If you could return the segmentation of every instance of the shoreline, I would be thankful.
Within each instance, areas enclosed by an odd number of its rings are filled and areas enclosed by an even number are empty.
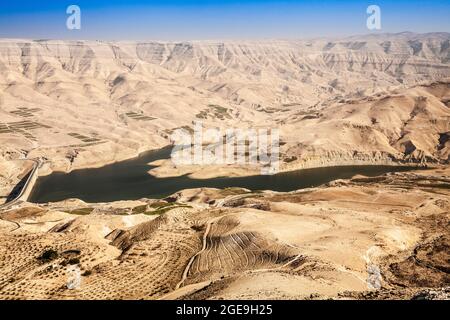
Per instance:
[[[102,168],[102,167],[114,164],[125,161],[128,161],[139,157],[143,154],[151,152],[156,152],[164,149],[170,147],[168,146],[159,148],[142,150],[137,150],[129,154],[125,154],[123,158],[121,157],[113,159],[110,161],[103,161],[90,164],[85,164],[74,167],[71,166],[68,170],[58,169],[54,170],[49,166],[40,170],[38,177],[41,177],[50,175],[53,173],[61,173],[68,174],[72,172],[77,170],[94,169]],[[51,161],[48,161],[42,165],[44,166],[47,164],[51,163]]]
[[[335,160],[329,156],[334,154],[330,153],[326,156],[313,156],[306,159],[280,164],[280,170],[275,174],[280,174],[298,171],[323,168],[327,168],[369,166],[375,167],[380,166],[404,168],[407,167],[413,170],[440,168],[445,168],[447,165],[437,163],[405,161],[393,161],[392,158],[381,157],[379,152],[377,157],[371,157],[366,154],[357,154],[356,157],[349,157],[337,156]],[[198,181],[220,178],[249,178],[263,175],[258,172],[253,168],[262,168],[257,166],[220,165],[215,171],[214,165],[207,171],[201,166],[194,165],[185,172],[176,172],[177,174],[170,173],[170,166],[163,163],[148,171],[148,174],[156,178],[175,178],[187,175],[190,179]],[[131,161],[149,153],[170,151],[171,145],[160,148],[152,149],[142,151],[131,157],[103,164],[99,163],[93,166],[88,165],[80,167],[73,168],[69,171],[52,171],[50,162],[38,163],[39,170],[30,171],[32,180],[31,187],[28,181],[25,187],[28,189],[21,191],[20,197],[27,201],[33,193],[36,183],[40,177],[48,176],[53,173],[68,174],[74,171],[82,170],[97,169],[120,162]],[[160,168],[169,169],[169,174],[160,173],[151,171]],[[17,198],[4,205],[10,205],[17,202]],[[184,186],[180,186],[180,190],[189,189]],[[160,159],[164,161],[170,160],[170,157]],[[156,161],[148,161],[149,164]],[[26,191],[26,197],[22,194]],[[184,166],[184,169],[190,166]]]
[[[356,158],[338,156],[339,160],[332,159],[328,156],[317,156],[288,163],[280,163],[280,169],[277,173],[285,173],[309,169],[355,166],[382,166],[403,167],[434,168],[445,167],[445,164],[434,162],[428,162],[424,161],[418,162],[399,160],[395,161],[389,158],[379,158],[372,159],[367,153],[364,157]],[[259,170],[261,166],[241,165],[193,165],[179,166],[180,168],[189,169],[185,173],[192,179],[198,180],[215,178],[250,177],[259,175],[261,174],[253,174],[253,170]],[[149,149],[142,151],[138,151],[123,158],[110,161],[100,162],[72,167],[68,170],[54,170],[49,166],[45,168],[45,162],[38,174],[38,178],[56,173],[68,174],[74,171],[93,169],[98,169],[103,167],[121,162],[128,161],[138,158],[147,153],[160,151],[172,147],[168,145],[161,148]],[[210,176],[203,178],[195,177],[196,173],[203,169],[201,168],[217,166],[224,171],[232,171],[237,169],[243,171],[252,172],[248,174]],[[181,175],[169,175],[165,176],[154,172],[150,174],[157,178],[173,177],[177,177]],[[158,168],[165,168],[164,164],[156,167]],[[169,160],[170,158],[160,159],[163,160]]]
[[[89,203],[106,202],[111,202],[123,200],[136,200],[141,198],[154,199],[160,199],[184,190],[195,188],[211,188],[224,189],[230,187],[240,187],[255,190],[271,190],[281,192],[287,192],[312,187],[309,183],[313,183],[317,186],[340,179],[351,179],[357,175],[366,176],[379,176],[388,172],[416,171],[430,169],[439,167],[424,164],[410,163],[406,164],[400,163],[372,162],[368,164],[361,161],[355,164],[355,162],[336,165],[330,165],[326,166],[295,169],[280,171],[273,179],[260,174],[235,177],[227,177],[223,175],[218,178],[193,178],[188,175],[180,175],[170,178],[160,178],[149,175],[150,181],[148,185],[142,184],[135,185],[133,177],[130,181],[130,188],[136,188],[125,197],[123,193],[111,192],[97,192],[95,188],[88,187],[85,183],[102,185],[106,180],[102,180],[103,172],[98,172],[99,177],[91,181],[88,176],[92,175],[96,176],[95,169],[91,171],[76,173],[74,186],[66,190],[66,196],[51,197],[51,193],[57,190],[65,190],[64,184],[66,180],[72,177],[56,176],[53,185],[49,186],[48,195],[44,184],[38,182],[31,192],[30,203],[56,202],[71,198],[77,198]],[[142,166],[138,163],[130,163],[113,169],[119,170],[118,177],[126,178],[130,173],[134,178],[137,173],[144,178],[148,171],[142,170],[134,171],[133,165]],[[297,180],[288,172],[296,172],[310,178]],[[111,169],[107,168],[105,179],[109,179]],[[155,188],[155,183],[160,179],[161,186]],[[145,192],[147,186],[153,191]],[[314,170],[323,168],[331,170]],[[149,159],[144,158],[143,164]],[[127,173],[127,167],[132,171]]]

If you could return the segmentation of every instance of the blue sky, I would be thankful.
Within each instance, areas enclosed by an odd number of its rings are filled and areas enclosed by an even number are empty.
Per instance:
[[[366,8],[372,4],[380,5],[382,15],[382,30],[377,32],[399,32],[406,31],[421,32],[450,31],[450,0],[374,0],[370,1],[358,0],[315,0],[292,1],[260,0],[231,0],[213,1],[209,0],[163,1],[149,1],[137,0],[121,1],[117,0],[89,1],[84,0],[56,1],[24,1],[0,0],[0,37],[8,38],[59,39],[142,40],[250,39],[273,38],[304,38],[324,36],[339,36],[370,33],[366,26]],[[66,8],[73,3],[81,8],[81,30],[67,30],[66,25]]]

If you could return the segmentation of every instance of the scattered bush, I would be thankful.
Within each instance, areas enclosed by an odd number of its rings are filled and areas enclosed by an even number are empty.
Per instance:
[[[139,205],[141,206],[134,207],[132,210],[132,214],[138,214],[145,213],[147,209],[147,205]]]
[[[47,263],[58,258],[58,252],[52,249],[48,249],[44,251],[37,259],[44,263]]]
[[[78,258],[72,258],[70,259],[66,262],[70,265],[80,264],[78,263],[80,263],[80,259]]]
[[[90,270],[85,270],[87,271],[83,272],[82,276],[88,276],[92,274],[92,271]]]
[[[192,229],[196,231],[203,231],[205,229],[205,225],[203,224],[201,225],[195,225],[191,226],[191,230]]]

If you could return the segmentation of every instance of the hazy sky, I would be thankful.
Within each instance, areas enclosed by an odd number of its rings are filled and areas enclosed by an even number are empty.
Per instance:
[[[0,37],[7,38],[62,39],[144,40],[148,39],[167,40],[281,38],[300,38],[362,34],[371,32],[366,27],[367,14],[366,9],[371,3],[381,7],[382,28],[379,33],[408,31],[419,32],[450,31],[450,0],[374,0],[370,1],[358,0],[291,1],[259,0],[225,0],[149,1],[135,0],[121,1],[117,0],[89,1],[83,0],[59,1],[28,1],[0,0]],[[67,30],[66,25],[66,8],[73,3],[81,8],[81,30]]]

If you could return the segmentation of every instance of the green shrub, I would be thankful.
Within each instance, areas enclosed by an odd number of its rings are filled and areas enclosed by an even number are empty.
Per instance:
[[[132,214],[138,214],[145,213],[145,212],[147,209],[147,205],[139,205],[141,206],[134,207],[132,210]]]

